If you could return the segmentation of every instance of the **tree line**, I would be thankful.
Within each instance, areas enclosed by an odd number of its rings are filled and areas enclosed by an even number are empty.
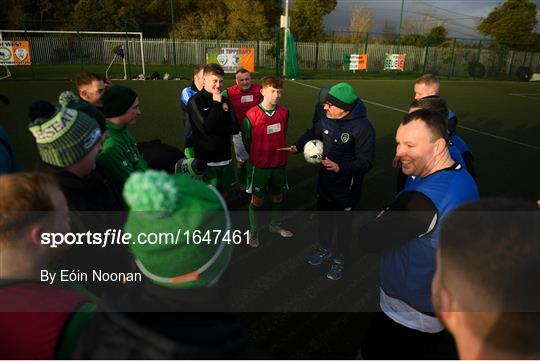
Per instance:
[[[248,40],[266,40],[275,37],[281,16],[284,12],[282,0],[71,0],[3,0],[0,15],[1,28],[12,29],[122,31],[142,31],[148,38],[173,36],[181,38]],[[477,29],[481,34],[491,37],[493,46],[514,49],[540,50],[540,36],[536,17],[537,5],[533,0],[507,0],[494,8],[478,25]],[[324,30],[323,18],[335,9],[338,0],[293,0],[290,8],[291,30],[297,41],[309,42],[330,41],[361,42],[364,37],[356,34],[372,32],[375,24],[372,10],[364,7],[354,8],[350,21],[342,30],[354,35],[334,35]],[[402,45],[437,46],[448,44],[448,32],[443,23],[432,24],[437,17],[427,9],[422,16],[424,20],[404,19],[401,31],[400,41]],[[381,42],[394,43],[397,39],[396,25],[386,21]]]
[[[143,31],[146,37],[165,37],[173,35],[179,38],[250,40],[271,38],[279,25],[280,17],[284,12],[282,0],[101,0],[3,0],[2,4],[3,10],[0,14],[0,24],[7,29],[74,30],[97,31]],[[322,22],[325,15],[333,11],[337,4],[337,0],[295,0],[290,11],[292,20],[291,30],[307,41],[324,38],[324,27]]]

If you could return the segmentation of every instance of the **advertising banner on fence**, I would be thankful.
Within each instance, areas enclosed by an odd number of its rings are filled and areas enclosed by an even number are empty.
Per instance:
[[[367,68],[368,54],[352,54],[351,53],[350,58],[349,70],[367,70]]]
[[[218,49],[207,49],[207,63],[217,63],[223,67],[225,73],[235,73],[238,68],[242,67],[253,73],[254,71],[254,48],[222,48]]]
[[[0,66],[26,66],[31,65],[29,41],[0,41]]]
[[[404,70],[404,66],[405,58],[406,54],[393,54],[385,53],[385,57],[384,70],[398,70],[402,71]]]

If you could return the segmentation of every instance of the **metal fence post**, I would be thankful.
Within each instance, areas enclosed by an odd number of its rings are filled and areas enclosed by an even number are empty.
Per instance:
[[[481,53],[482,47],[482,40],[479,40],[479,45],[478,47],[477,60],[475,61],[480,62]]]
[[[528,57],[531,58],[533,57],[533,53],[530,53],[530,55],[527,47],[525,51],[525,52],[522,66],[526,66],[527,60],[528,62]]]
[[[510,64],[508,73],[508,77],[511,77],[513,65],[515,55],[515,51],[514,50],[510,51],[512,52],[510,60]]]
[[[478,49],[476,62],[477,64],[480,63],[481,52],[482,46],[482,40],[479,40],[479,44]],[[477,79],[476,78],[476,72],[473,71],[473,80]]]
[[[319,41],[318,39],[316,43],[315,56],[315,64],[314,69],[317,70],[318,68],[319,51]]]
[[[450,66],[449,70],[448,79],[449,79],[453,76],[454,72],[455,60],[455,50],[456,46],[457,38],[454,38],[452,49],[452,53]]]
[[[259,68],[260,66],[260,32],[259,30],[257,34],[256,47],[256,67]]]
[[[394,53],[399,54],[401,45],[401,35],[399,32],[396,36],[394,46]],[[392,78],[395,79],[396,79],[397,75],[397,70],[395,69],[393,70],[392,71]],[[400,30],[401,32],[401,29]]]
[[[174,23],[175,23],[174,16],[174,4],[173,6],[174,1],[172,0],[170,1],[171,21],[171,27],[173,47],[173,66],[174,72],[176,75],[174,76],[177,76],[177,70],[176,51],[176,47]]]
[[[279,76],[280,74],[280,66],[279,68],[280,60],[280,52],[281,54],[280,45],[280,32],[281,32],[279,27],[277,27],[276,34],[276,43],[275,47],[276,53],[276,62],[275,64],[276,76]]]
[[[125,52],[124,56],[126,57],[127,69],[127,79],[131,79],[131,66],[129,54],[129,46],[128,39],[127,22],[124,23],[125,27]]]
[[[84,69],[84,63],[82,49],[81,37],[80,36],[79,30],[77,30],[77,37],[78,51],[80,60],[81,70],[82,72]]]
[[[426,72],[427,63],[429,48],[429,39],[426,34],[424,41],[424,53],[423,68],[422,73],[425,74]]]
[[[24,31],[26,40],[29,42],[30,50],[32,54],[33,51],[32,46],[30,40],[29,40],[27,31],[26,22],[24,24]],[[34,63],[34,61],[31,61],[30,65],[30,69],[32,78],[32,80],[35,80]]]
[[[169,63],[168,62],[170,58],[167,43],[166,39],[161,39],[163,40],[162,43],[163,61],[163,64]]]
[[[369,32],[366,32],[365,35],[364,53],[365,54],[367,54],[368,46],[368,44]]]
[[[333,57],[334,53],[335,35],[335,31],[332,31],[332,35],[331,46],[330,54],[329,58],[330,64],[329,64],[331,72],[335,71],[334,70],[334,64]]]

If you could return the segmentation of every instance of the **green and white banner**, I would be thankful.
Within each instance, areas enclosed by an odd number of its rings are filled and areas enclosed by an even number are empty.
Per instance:
[[[404,66],[405,58],[406,54],[393,54],[385,53],[385,57],[384,70],[398,70],[402,71],[404,70]]]

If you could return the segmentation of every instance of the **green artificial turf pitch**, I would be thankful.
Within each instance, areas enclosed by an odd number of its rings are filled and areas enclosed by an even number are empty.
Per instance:
[[[457,132],[470,146],[475,158],[475,164],[481,196],[510,196],[532,200],[540,199],[540,83],[476,81],[442,81],[441,93],[458,117],[460,127]],[[413,96],[413,80],[355,80],[350,82],[368,108],[368,116],[376,130],[376,158],[374,166],[365,178],[360,209],[374,209],[390,201],[395,193],[395,170],[390,166],[395,147],[394,136],[398,124]],[[157,139],[179,147],[183,147],[183,117],[180,107],[180,90],[189,83],[185,81],[116,81],[116,83],[133,87],[140,96],[142,115],[132,130],[139,141]],[[36,148],[31,135],[27,129],[27,108],[31,102],[39,99],[55,101],[61,91],[75,88],[72,81],[21,81],[5,80],[0,83],[0,93],[9,96],[12,105],[0,105],[0,124],[6,129],[12,140],[17,157],[24,169],[31,170],[37,157]],[[290,111],[288,141],[293,143],[310,125],[319,87],[328,86],[336,82],[323,80],[307,81],[286,81],[282,102]],[[289,184],[291,189],[286,202],[294,209],[305,209],[313,206],[316,177],[316,167],[307,164],[301,156],[291,156],[288,168]],[[231,85],[232,81],[227,79],[225,86]]]

